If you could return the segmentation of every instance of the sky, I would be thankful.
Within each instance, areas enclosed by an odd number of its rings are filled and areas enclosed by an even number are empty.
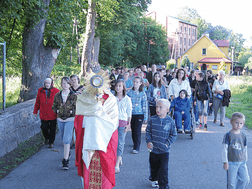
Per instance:
[[[190,8],[196,9],[199,15],[209,23],[213,26],[220,25],[228,29],[234,30],[232,32],[243,34],[243,38],[246,39],[244,46],[248,46],[248,47],[252,46],[252,40],[249,38],[252,37],[252,0],[209,0],[207,1],[199,0],[152,0],[152,4],[149,5],[148,12],[150,13],[155,10],[157,21],[164,20],[167,15],[177,17],[177,15],[180,11],[180,8],[187,6]]]

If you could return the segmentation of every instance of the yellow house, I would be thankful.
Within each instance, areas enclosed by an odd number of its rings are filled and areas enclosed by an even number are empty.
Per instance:
[[[227,41],[221,40],[217,40],[213,41],[206,35],[202,35],[202,37],[197,40],[192,46],[179,57],[177,59],[177,65],[180,69],[182,61],[182,60],[184,56],[188,57],[190,61],[190,68],[192,69],[196,67],[197,64],[199,69],[200,70],[204,72],[207,70],[212,70],[215,75],[223,65],[219,64],[222,62],[225,62],[225,68],[229,73],[230,71],[232,61],[228,58],[228,52],[229,42]]]

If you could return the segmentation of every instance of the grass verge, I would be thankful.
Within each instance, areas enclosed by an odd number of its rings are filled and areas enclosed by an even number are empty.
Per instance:
[[[22,163],[30,157],[40,150],[40,148],[44,143],[43,144],[44,140],[42,133],[40,132],[26,141],[23,142],[19,144],[17,148],[10,152],[6,154],[2,157],[0,159],[0,179],[4,178],[7,175],[16,167]]]
[[[230,118],[231,118],[232,113],[237,112],[241,112],[246,116],[246,120],[245,125],[250,129],[252,129],[252,77],[250,76],[245,77],[241,76],[240,77],[234,76],[230,77],[226,77],[226,79],[229,83],[231,91],[231,98],[230,102],[229,107],[226,108],[226,116]]]

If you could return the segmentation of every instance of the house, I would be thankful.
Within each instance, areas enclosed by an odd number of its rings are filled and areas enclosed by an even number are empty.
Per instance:
[[[189,49],[176,59],[177,61],[177,66],[181,68],[181,63],[184,56],[188,57],[190,61],[190,69],[195,68],[198,66],[199,70],[203,71],[205,73],[208,69],[212,70],[215,75],[218,72],[222,65],[230,72],[232,61],[228,58],[228,54],[229,42],[224,40],[216,40],[212,41],[208,36],[207,34],[203,34]]]
[[[197,25],[191,23],[181,19],[174,17],[170,16],[166,16],[166,29],[168,41],[169,47],[168,45],[168,49],[170,52],[170,58],[174,59],[178,56],[181,55],[190,48],[190,47],[197,39]]]

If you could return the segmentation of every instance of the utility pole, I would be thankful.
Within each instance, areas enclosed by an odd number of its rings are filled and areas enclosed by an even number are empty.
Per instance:
[[[233,73],[233,66],[234,62],[233,64],[234,58],[234,47],[231,47],[232,51],[232,59],[231,72],[231,76]]]

